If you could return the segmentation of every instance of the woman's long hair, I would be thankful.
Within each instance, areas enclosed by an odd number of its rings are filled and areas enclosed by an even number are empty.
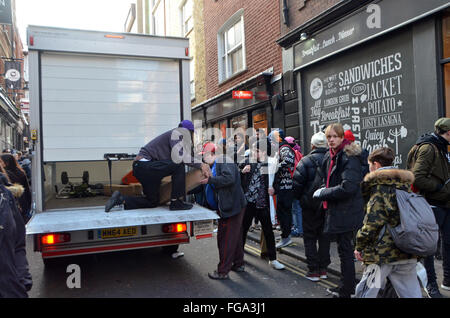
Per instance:
[[[24,170],[22,168],[18,162],[13,155],[6,153],[5,153],[1,155],[1,159],[5,164],[5,170],[14,172],[18,170],[25,174]]]

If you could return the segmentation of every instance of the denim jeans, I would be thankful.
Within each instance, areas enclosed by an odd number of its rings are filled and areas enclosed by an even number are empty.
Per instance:
[[[302,219],[302,208],[301,208],[299,200],[295,199],[294,198],[292,205],[293,228],[293,230],[300,234],[303,234]]]
[[[444,280],[447,284],[450,283],[450,208],[434,207],[433,211],[435,215],[436,221],[442,234],[442,249]],[[434,255],[430,255],[424,259],[424,267],[426,268],[428,280],[428,283],[435,283],[437,278],[435,270],[434,261]]]

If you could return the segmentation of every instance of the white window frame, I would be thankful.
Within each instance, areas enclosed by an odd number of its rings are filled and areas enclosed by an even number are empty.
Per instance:
[[[154,1],[153,5],[151,9],[151,33],[152,35],[165,36],[165,30],[164,26],[166,17],[165,17],[163,13],[163,33],[161,34],[157,34],[156,31],[156,18],[157,10],[164,6],[164,2],[161,0],[152,0]],[[164,13],[164,7],[162,10],[163,10]]]
[[[245,9],[240,9],[227,20],[224,24],[219,30],[217,35],[218,51],[218,73],[219,83],[223,82],[233,77],[247,69],[246,60],[245,37],[244,10]],[[227,50],[226,48],[227,38],[227,31],[239,22],[241,22],[241,43]],[[229,55],[242,48],[242,69],[238,70],[233,73],[229,73]],[[225,58],[225,63],[223,63],[223,58]]]
[[[194,5],[193,0],[186,0],[181,4],[180,8],[181,24],[182,36],[186,36],[193,30],[194,24],[193,17]],[[188,3],[190,3],[191,7],[191,15],[188,17],[185,16],[186,8]],[[186,24],[190,22],[188,21],[190,20],[191,25],[188,30],[187,28],[186,30]]]

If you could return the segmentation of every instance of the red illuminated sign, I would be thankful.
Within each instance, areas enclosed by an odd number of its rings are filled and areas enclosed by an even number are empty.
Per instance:
[[[253,92],[251,91],[232,91],[232,98],[235,99],[253,99]]]

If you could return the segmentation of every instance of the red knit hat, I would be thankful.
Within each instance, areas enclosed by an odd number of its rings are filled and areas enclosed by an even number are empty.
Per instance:
[[[203,147],[202,151],[203,152],[199,153],[203,155],[207,153],[212,153],[214,154],[216,150],[216,148],[215,144],[211,142],[208,142],[203,145]]]
[[[348,140],[349,141],[354,142],[355,140],[355,138],[351,130],[346,130],[344,133],[344,138]]]

